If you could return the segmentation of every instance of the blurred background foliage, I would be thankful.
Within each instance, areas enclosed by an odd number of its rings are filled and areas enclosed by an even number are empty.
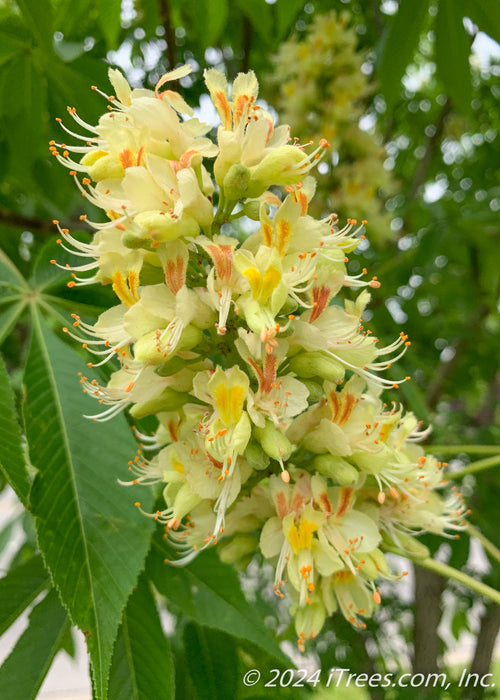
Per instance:
[[[34,356],[23,381],[33,319],[40,353],[74,311],[91,322],[109,303],[109,289],[87,288],[76,293],[65,286],[69,278],[49,265],[55,246],[54,217],[73,231],[81,230],[80,213],[93,214],[65,170],[49,157],[48,141],[59,136],[56,118],[75,105],[84,120],[95,123],[105,103],[90,85],[107,90],[107,66],[120,66],[134,86],[153,86],[165,71],[189,61],[194,72],[180,82],[193,106],[199,101],[202,120],[214,118],[204,93],[203,68],[214,66],[233,77],[240,71],[254,68],[261,84],[261,98],[303,143],[325,137],[332,143],[331,157],[319,166],[317,216],[336,210],[341,218],[367,219],[367,239],[351,257],[350,271],[355,274],[365,266],[382,281],[365,319],[382,340],[391,341],[395,330],[408,332],[413,346],[401,364],[413,380],[400,388],[407,406],[434,428],[431,438],[442,458],[456,457],[459,470],[499,441],[500,347],[499,289],[500,131],[500,2],[496,0],[275,0],[78,0],[1,0],[0,13],[0,347],[14,394],[2,369],[2,487],[8,480],[28,510],[5,524],[0,540],[5,548],[15,534],[18,545],[3,563],[5,575],[0,586],[12,603],[0,606],[1,633],[51,584],[39,557],[41,517],[28,496],[35,469],[25,469],[26,395],[33,395]],[[246,667],[270,668],[286,662],[279,647],[255,643],[265,629],[252,628],[252,604],[282,641],[287,639],[288,619],[275,605],[256,562],[243,581],[247,603],[233,571],[205,556],[176,576],[157,567],[159,542],[149,555],[147,571],[126,607],[111,667],[109,698],[258,697],[239,682]],[[490,669],[500,612],[462,587],[416,567],[414,598],[401,596],[401,585],[384,584],[385,604],[363,634],[352,630],[342,619],[334,617],[306,661],[312,668],[342,666],[359,673],[413,668],[418,672],[453,671],[453,650],[464,632],[474,633],[474,647],[466,668],[484,673]],[[0,670],[0,684],[7,684],[18,674],[28,651],[37,657],[30,678],[9,699],[34,697],[58,649],[72,650],[67,615],[56,596],[48,596],[32,610],[30,627]],[[422,539],[441,559],[499,587],[499,564],[487,558],[478,540],[464,536],[448,545],[430,536]],[[461,486],[472,507],[471,523],[495,542],[499,477],[491,470],[464,475]],[[154,641],[158,662],[174,658],[169,681],[154,679],[154,664],[126,646],[130,629],[148,650]],[[148,580],[153,581],[175,622],[176,635],[169,641],[162,632]],[[52,645],[41,653],[35,631],[45,624],[53,631]],[[405,698],[403,689],[370,690],[371,698]],[[211,685],[201,684],[190,654],[195,648]],[[103,698],[107,669],[94,676],[94,695]],[[189,585],[207,587],[202,600],[180,594]],[[454,687],[436,697],[482,697]],[[58,344],[62,365],[76,351]],[[138,622],[145,609],[151,612],[146,635]],[[85,440],[97,440],[91,426],[79,428]],[[136,567],[136,576],[149,547],[148,533]],[[128,593],[117,604],[116,628]],[[74,622],[79,613],[64,599]],[[288,691],[297,698],[308,689]],[[139,691],[130,678],[137,672]]]

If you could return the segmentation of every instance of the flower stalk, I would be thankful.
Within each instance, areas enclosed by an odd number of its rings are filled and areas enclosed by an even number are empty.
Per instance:
[[[480,472],[500,465],[500,455],[495,455],[471,463],[459,471],[448,473],[447,478],[451,480],[457,481],[470,474],[475,474]]]

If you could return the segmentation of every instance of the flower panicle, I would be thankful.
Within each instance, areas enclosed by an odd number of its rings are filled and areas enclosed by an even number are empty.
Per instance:
[[[420,532],[448,533],[462,529],[466,512],[460,494],[440,495],[446,485],[442,466],[417,444],[429,434],[395,402],[388,409],[380,394],[410,379],[383,376],[411,345],[405,332],[384,348],[362,321],[372,291],[381,287],[378,278],[348,272],[349,256],[364,238],[367,221],[350,219],[341,227],[335,214],[317,220],[309,211],[317,184],[310,171],[330,147],[325,138],[309,153],[309,144],[290,143],[289,126],[276,126],[270,114],[258,104],[258,82],[253,72],[237,75],[231,90],[224,75],[212,69],[205,73],[206,84],[221,121],[215,143],[207,135],[210,129],[167,83],[189,74],[187,65],[164,75],[153,90],[132,89],[119,71],[109,70],[115,96],[100,92],[109,104],[96,125],[85,123],[71,107],[67,112],[83,135],[59,123],[76,146],[51,141],[50,151],[70,172],[86,201],[104,212],[105,221],[82,220],[92,231],[91,237],[71,233],[56,220],[60,247],[78,263],[51,262],[72,276],[68,285],[110,284],[117,301],[92,324],[75,314],[64,331],[90,353],[88,372],[109,362],[112,371],[106,383],[80,373],[81,390],[97,400],[102,409],[85,417],[104,423],[127,409],[139,426],[132,428],[140,446],[120,484],[132,487],[162,484],[164,507],[146,515],[162,526],[165,542],[175,553],[167,563],[186,566],[203,550],[216,544],[222,559],[244,568],[257,553],[275,566],[275,593],[291,602],[300,650],[319,633],[326,617],[338,610],[358,628],[381,603],[377,580],[393,578],[383,554],[388,542],[409,550]],[[146,435],[139,421],[154,416],[156,429]],[[343,297],[342,289],[360,290],[355,300]]]

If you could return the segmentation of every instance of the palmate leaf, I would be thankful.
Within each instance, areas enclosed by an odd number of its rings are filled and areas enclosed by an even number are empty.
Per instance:
[[[110,673],[109,690],[109,700],[149,700],[153,698],[168,700],[175,698],[175,673],[169,645],[162,628],[159,616],[153,596],[144,577],[142,576],[136,589],[130,598],[125,610],[115,646]]]
[[[383,50],[378,70],[378,76],[380,80],[382,92],[388,105],[392,105],[396,102],[401,90],[401,79],[417,48],[419,38],[428,10],[429,0],[420,0],[416,3],[412,0],[401,0],[397,12],[390,25],[387,36],[384,37]]]
[[[228,635],[219,631],[197,625],[191,622],[186,625],[184,632],[184,646],[187,652],[185,658],[193,686],[197,694],[197,700],[224,700],[238,697],[242,679],[238,677],[238,659],[236,646],[233,639]]]
[[[49,0],[15,0],[20,8],[26,22],[37,43],[49,52],[52,51],[53,20],[52,15],[52,6]]]
[[[14,567],[0,581],[0,635],[4,633],[34,599],[44,590],[51,585],[48,573],[44,567],[41,556],[35,556],[24,563]]]
[[[20,300],[18,296],[2,296],[0,291],[0,344],[2,344],[9,334],[24,310],[26,306],[25,300]]]
[[[196,37],[202,47],[215,46],[218,41],[227,21],[228,11],[228,0],[199,0],[195,3],[181,3],[182,15],[187,19],[188,32]],[[199,22],[200,14],[204,16],[204,22]]]
[[[293,23],[300,11],[302,11],[304,6],[303,0],[288,0],[285,2],[276,3],[277,23],[278,39],[284,39],[292,27]]]
[[[442,81],[447,92],[456,108],[465,113],[470,112],[471,107],[472,91],[471,76],[469,63],[470,45],[470,40],[463,24],[464,4],[462,0],[440,0],[436,22],[436,40],[435,47],[437,72]]]
[[[62,641],[69,628],[69,621],[67,613],[61,604],[56,592],[52,589],[47,595],[33,610],[30,615],[29,625],[0,669],[0,692],[2,696],[11,700],[31,700],[35,698],[56,654],[60,650]]]
[[[199,624],[228,633],[241,639],[247,639],[282,663],[290,663],[274,638],[254,609],[246,600],[241,590],[237,574],[233,567],[221,562],[214,551],[204,552],[186,567],[176,567],[166,566],[162,560],[169,554],[162,544],[160,539],[154,538],[154,546],[148,559],[147,570],[159,592],[165,596],[170,603]]]
[[[107,680],[113,645],[127,599],[141,569],[149,546],[151,523],[133,507],[134,497],[131,492],[117,484],[117,477],[123,476],[124,466],[136,448],[125,420],[119,416],[108,423],[93,423],[81,416],[93,410],[89,401],[78,387],[77,374],[81,366],[79,356],[54,335],[36,310],[33,314],[33,335],[25,375],[26,401],[26,425],[32,463],[39,470],[31,490],[31,507],[36,519],[38,543],[46,564],[74,623],[85,633],[91,658],[95,695],[100,700],[106,696]],[[140,496],[147,509],[150,496],[148,491]]]
[[[121,0],[97,0],[97,18],[100,29],[103,34],[109,49],[117,49],[117,43],[121,28],[120,16]]]
[[[6,289],[19,291],[19,290],[27,288],[27,284],[21,273],[7,255],[0,249],[0,290]]]
[[[469,17],[478,27],[479,29],[487,34],[498,43],[500,40],[500,4],[499,0],[466,0],[464,4],[465,15]]]
[[[68,288],[67,283],[73,280],[69,269],[64,270],[48,262],[55,259],[60,266],[68,265],[72,267],[81,264],[81,260],[61,248],[53,238],[48,241],[40,250],[35,262],[29,284],[37,293],[42,301],[54,311],[62,309],[69,312],[76,313],[93,322],[97,316],[116,303],[116,298],[111,290],[111,286],[95,285],[81,287]]]
[[[17,418],[14,394],[10,385],[9,376],[2,360],[0,357],[0,405],[2,409],[2,419],[0,423],[0,444],[2,448],[0,454],[0,469],[22,503],[27,506],[30,485],[26,468],[22,444],[21,433]]]
[[[26,300],[25,293],[29,288],[27,283],[21,273],[7,255],[0,248],[0,345],[8,335],[26,306]]]

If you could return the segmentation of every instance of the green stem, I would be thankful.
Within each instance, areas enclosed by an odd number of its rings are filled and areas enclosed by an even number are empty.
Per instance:
[[[238,212],[234,214],[231,214],[228,219],[229,222],[233,221],[242,217],[245,216],[245,212],[243,209]]]
[[[483,547],[496,561],[500,562],[500,550],[489,540],[475,527],[469,523],[467,523],[466,530],[468,534],[476,539],[481,543]]]
[[[219,223],[219,219],[220,219],[226,205],[225,197],[224,192],[222,188],[220,188],[219,193],[219,198],[216,212],[214,216],[214,224]]]
[[[393,553],[411,560],[415,564],[439,574],[445,578],[453,579],[480,594],[490,599],[495,603],[500,604],[500,593],[491,587],[448,565],[440,562],[430,557],[420,558],[415,556],[411,556],[408,552],[403,551],[394,546],[385,544],[385,549]]]
[[[489,598],[495,603],[500,604],[500,593],[491,587],[446,564],[437,561],[429,557],[422,559],[413,559],[414,563],[437,573],[444,577],[453,579],[482,595]]]
[[[468,454],[496,454],[500,452],[499,446],[493,445],[428,445],[428,451],[431,452],[445,455]]]
[[[447,473],[446,478],[449,480],[458,480],[469,474],[472,474],[500,465],[500,455],[494,455],[494,456],[475,461],[471,463],[463,469],[457,472]]]

